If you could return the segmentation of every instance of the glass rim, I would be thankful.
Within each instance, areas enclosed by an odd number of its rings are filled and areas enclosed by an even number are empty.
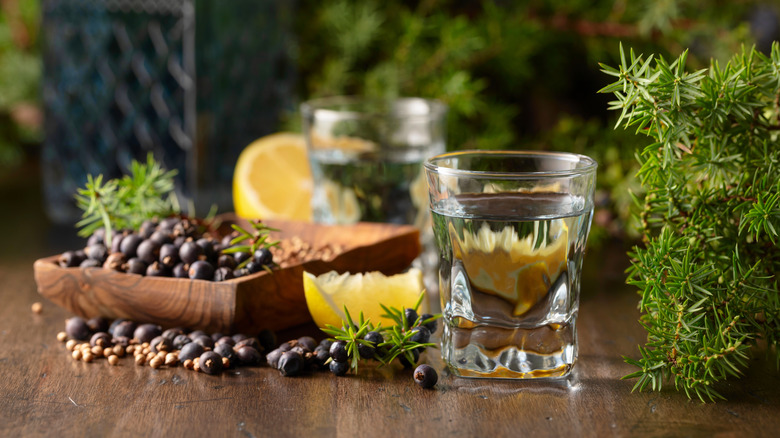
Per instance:
[[[332,96],[307,100],[300,104],[301,113],[306,116],[310,115],[325,120],[357,120],[388,117],[388,114],[397,119],[435,119],[444,116],[448,110],[447,105],[439,100],[419,97],[401,97],[389,98],[354,96]],[[374,107],[381,108],[383,104],[396,103],[402,103],[421,102],[426,104],[429,111],[419,114],[414,113],[402,114],[395,114],[380,110],[364,111],[335,109],[334,106],[343,105],[359,105],[368,108]]]
[[[585,155],[567,152],[516,150],[466,150],[462,151],[450,152],[425,159],[424,168],[428,171],[445,176],[468,177],[479,179],[501,179],[512,180],[584,176],[595,172],[598,166],[596,161]],[[436,162],[451,158],[465,157],[466,156],[481,156],[497,158],[506,157],[550,158],[572,162],[581,163],[585,165],[573,169],[512,172],[506,171],[484,171],[438,166]]]

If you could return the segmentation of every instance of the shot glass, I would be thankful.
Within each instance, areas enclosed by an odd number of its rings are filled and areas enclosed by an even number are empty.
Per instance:
[[[421,165],[425,159],[445,151],[445,126],[446,106],[438,101],[419,98],[377,99],[354,97],[333,97],[312,100],[302,104],[303,130],[307,144],[314,183],[312,202],[314,222],[330,224],[348,224],[360,221],[417,225],[421,230],[430,228],[426,186]]]
[[[567,153],[511,151],[464,151],[435,156],[424,163],[427,178],[434,236],[439,255],[439,292],[444,323],[441,340],[442,356],[453,374],[465,377],[532,379],[568,376],[577,360],[576,318],[578,313],[581,265],[592,218],[597,162],[585,156]]]

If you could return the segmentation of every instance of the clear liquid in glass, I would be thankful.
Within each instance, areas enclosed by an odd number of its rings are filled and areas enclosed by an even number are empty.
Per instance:
[[[440,256],[440,274],[439,287],[444,323],[442,338],[442,355],[453,373],[463,377],[518,378],[562,377],[570,372],[577,358],[576,326],[582,260],[593,208],[584,199],[562,193],[512,192],[464,194],[440,201],[432,206],[433,229]]]

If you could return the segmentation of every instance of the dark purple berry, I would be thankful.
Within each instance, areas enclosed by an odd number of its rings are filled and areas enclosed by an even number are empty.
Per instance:
[[[235,278],[233,272],[230,268],[224,267],[219,267],[214,272],[213,281],[218,281],[216,282],[229,280]]]
[[[224,267],[233,270],[236,268],[237,264],[235,260],[231,255],[227,254],[222,254],[224,255],[219,256],[218,261],[217,263],[218,267]]]
[[[259,272],[263,269],[262,265],[253,261],[251,261],[246,264],[245,268],[249,271],[250,274],[253,274]]]
[[[345,362],[331,361],[329,365],[329,369],[331,373],[337,376],[344,376],[348,372],[350,367],[348,363]]]
[[[242,333],[237,333],[232,336],[233,340],[237,343],[242,341],[249,338],[248,337],[248,336]]]
[[[429,331],[431,335],[432,334],[436,332],[438,325],[438,321],[435,319],[423,324]],[[425,314],[421,315],[421,321],[425,321],[430,319],[434,316],[430,314]]]
[[[178,263],[180,264],[175,265],[172,272],[173,273],[173,277],[178,278],[189,278],[188,267],[187,265],[183,263]]]
[[[207,261],[215,261],[217,254],[214,248],[214,241],[210,239],[206,238],[202,238],[197,240],[196,239],[196,244],[201,247],[203,255],[205,256]]]
[[[223,368],[222,357],[218,354],[212,351],[208,351],[200,355],[199,361],[199,367],[202,372],[209,374],[217,374],[221,372]]]
[[[405,328],[408,329],[414,326],[417,319],[418,319],[418,315],[417,312],[413,309],[409,308],[405,308],[404,311],[404,315],[406,323],[406,324]]]
[[[327,348],[319,344],[314,350],[314,355],[315,361],[314,361],[316,365],[321,367],[324,366],[327,361],[330,357],[330,354]]]
[[[173,345],[172,341],[165,337],[161,335],[154,338],[150,343],[150,350],[155,353],[162,351],[168,352],[173,350]]]
[[[320,340],[319,346],[321,346],[328,350],[330,349],[333,342],[333,341],[327,338],[326,338],[321,341]]]
[[[108,251],[104,244],[99,243],[97,244],[93,244],[88,246],[84,249],[85,253],[89,259],[96,260],[102,264],[106,259],[108,255]]]
[[[157,230],[145,239],[155,242],[159,245],[172,244],[174,239],[169,230]]]
[[[297,339],[298,345],[304,348],[305,351],[312,352],[314,351],[318,344],[314,338],[310,336],[304,336]]]
[[[94,317],[86,321],[88,326],[92,332],[108,332],[110,326],[109,322],[106,318],[100,317]]]
[[[151,264],[159,260],[160,244],[151,240],[143,240],[139,245],[137,249],[137,257],[146,263]]]
[[[180,350],[179,356],[179,360],[183,362],[188,359],[193,360],[203,354],[205,351],[204,347],[199,344],[194,342],[190,342],[182,346]]]
[[[160,247],[159,258],[159,262],[168,267],[173,268],[179,261],[179,248],[171,243],[165,243]]]
[[[100,228],[96,230],[90,235],[87,241],[87,246],[98,244],[104,244],[105,240],[105,228]]]
[[[170,217],[162,220],[157,227],[158,230],[165,230],[172,231],[175,226],[175,225],[179,223],[179,218],[175,217]]]
[[[239,348],[234,348],[239,361],[242,365],[251,366],[259,365],[262,361],[262,357],[260,353],[255,349],[249,346],[243,346]]]
[[[148,266],[146,272],[146,276],[155,277],[172,277],[172,270],[163,265],[156,261],[149,265]]]
[[[331,357],[334,361],[341,362],[348,362],[348,355],[346,347],[346,342],[338,340],[334,342],[331,346],[329,352]]]
[[[178,328],[171,328],[164,331],[161,335],[162,336],[168,340],[172,342],[177,336],[182,335],[184,334],[184,330],[181,328],[176,327]]]
[[[66,322],[66,326],[65,330],[68,337],[73,339],[80,340],[86,340],[90,338],[91,332],[87,323],[83,318],[76,316],[69,318]]]
[[[281,356],[284,352],[279,349],[275,349],[266,355],[266,360],[269,365],[270,366],[275,369],[278,369],[278,362]]]
[[[144,239],[140,236],[136,234],[130,234],[123,239],[120,246],[120,250],[128,259],[131,258],[136,257],[138,247]]]
[[[138,230],[139,236],[140,234],[142,238],[147,239],[153,234],[156,229],[158,224],[152,219],[148,219],[143,221]]]
[[[430,338],[430,331],[424,326],[419,326],[412,329],[413,334],[410,339],[412,342],[421,343],[427,343]]]
[[[133,337],[141,343],[151,342],[153,339],[162,334],[162,330],[159,325],[151,324],[141,324],[134,330]]]
[[[237,252],[232,254],[237,263],[240,264],[249,259],[251,256],[249,253],[245,252]]]
[[[95,268],[102,267],[102,263],[99,261],[92,259],[86,258],[88,259],[83,260],[81,264],[78,266],[81,268]]]
[[[222,336],[216,341],[216,345],[224,344],[228,345],[232,347],[236,344],[232,337],[228,336]]]
[[[173,343],[174,349],[180,350],[186,345],[192,342],[192,340],[186,335],[181,334],[183,335],[179,335],[174,338]]]
[[[139,259],[135,257],[128,260],[125,265],[124,268],[127,273],[131,273],[141,275],[145,275],[148,268],[148,265]]]
[[[245,346],[249,346],[259,351],[263,351],[263,350],[259,342],[256,338],[245,338],[235,343],[235,347],[238,348]]]
[[[110,253],[114,253],[121,252],[121,244],[122,240],[130,233],[126,233],[122,232],[124,233],[119,233],[113,236],[110,251]]]
[[[414,381],[423,388],[427,389],[432,388],[436,384],[438,380],[438,376],[434,368],[426,364],[420,364],[415,370],[413,374]]]
[[[259,248],[254,253],[254,261],[259,264],[268,266],[273,263],[273,256],[268,248]]]
[[[191,264],[199,260],[199,259],[202,254],[202,248],[193,241],[187,241],[182,244],[179,251],[179,256],[180,260],[186,264]]]
[[[248,269],[244,268],[242,268],[234,270],[234,277],[237,278],[246,276],[251,274]]]
[[[137,326],[133,321],[125,320],[114,328],[112,335],[115,337],[127,337],[132,339]]]
[[[193,340],[198,337],[203,336],[208,336],[204,331],[200,330],[194,330],[187,335]]]
[[[194,343],[197,343],[201,345],[205,348],[206,348],[210,349],[214,347],[214,342],[211,338],[211,337],[206,335],[202,335],[192,339]]]
[[[191,264],[188,273],[190,279],[212,280],[214,276],[214,270],[213,266],[209,263],[205,261],[198,260]]]
[[[289,377],[299,375],[304,367],[304,361],[302,355],[294,351],[283,352],[278,362],[278,369],[283,376]]]
[[[86,255],[81,252],[75,251],[66,251],[58,258],[58,263],[60,267],[77,267],[86,259]]]
[[[237,361],[237,356],[232,346],[224,343],[215,346],[213,351],[218,354],[222,357],[228,359],[230,364],[237,364],[238,360]]]
[[[111,323],[107,331],[110,334],[114,335],[114,331],[116,327],[122,323],[126,322],[130,322],[129,320],[122,318],[118,318],[111,322]]]
[[[105,332],[98,332],[93,335],[90,340],[90,346],[94,347],[97,346],[104,348],[112,346],[112,336]]]

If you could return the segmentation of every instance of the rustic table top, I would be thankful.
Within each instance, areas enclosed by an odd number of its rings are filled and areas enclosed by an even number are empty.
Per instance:
[[[775,436],[780,428],[780,377],[774,363],[761,354],[753,360],[745,377],[719,387],[729,401],[705,404],[667,388],[663,392],[631,393],[632,382],[619,379],[634,369],[623,362],[621,355],[637,356],[637,346],[644,338],[636,307],[638,298],[632,289],[624,285],[625,249],[612,246],[587,255],[578,326],[580,356],[571,380],[527,382],[459,379],[444,372],[437,350],[430,350],[422,358],[441,372],[436,390],[424,390],[413,384],[411,372],[396,368],[362,367],[358,376],[336,377],[324,372],[287,379],[268,367],[242,368],[215,377],[177,367],[156,369],[135,366],[130,358],[122,359],[118,366],[109,366],[105,359],[90,363],[72,360],[64,345],[55,339],[69,314],[38,296],[33,278],[32,261],[61,251],[74,240],[64,237],[73,230],[51,227],[43,217],[37,187],[0,186],[5,215],[0,221],[2,228],[16,230],[0,247],[0,436],[405,436]],[[292,336],[313,331],[314,327],[301,327],[294,333],[280,333],[281,342]],[[33,314],[31,304],[43,300],[43,313]]]

